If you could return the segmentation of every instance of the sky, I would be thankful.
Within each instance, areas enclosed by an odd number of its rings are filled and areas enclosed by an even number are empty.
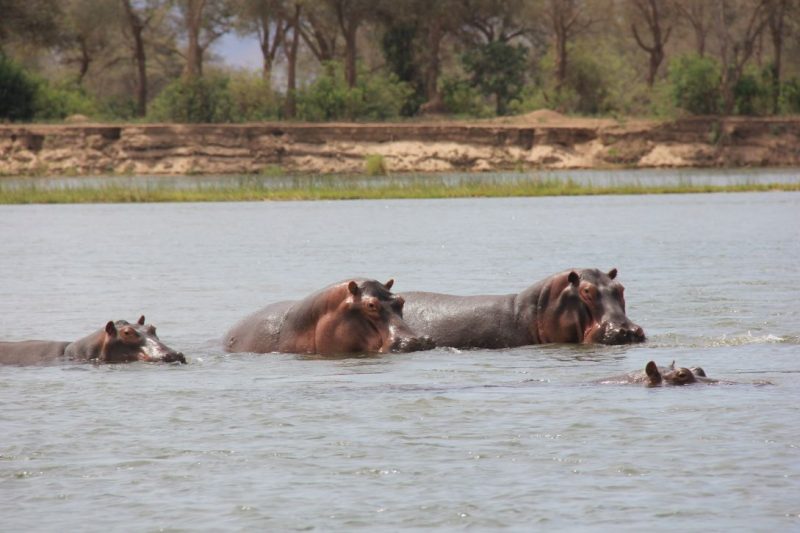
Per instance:
[[[241,37],[232,32],[224,35],[212,46],[214,53],[218,54],[228,66],[253,70],[260,69],[262,64],[261,53],[256,35]]]

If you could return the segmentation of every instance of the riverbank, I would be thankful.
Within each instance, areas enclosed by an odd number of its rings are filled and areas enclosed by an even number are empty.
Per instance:
[[[473,182],[453,184],[438,182],[413,182],[389,180],[378,185],[366,186],[362,183],[350,183],[344,178],[322,178],[311,185],[298,185],[276,188],[266,187],[260,183],[250,183],[246,180],[240,183],[213,187],[197,186],[193,187],[108,185],[99,187],[87,186],[68,188],[39,187],[34,183],[25,186],[0,189],[0,204],[111,203],[180,202],[269,201],[316,200],[397,199],[415,199],[493,197],[578,196],[618,194],[622,195],[767,191],[800,191],[800,183],[773,183],[697,184],[688,183],[647,185],[639,184],[623,184],[597,185],[569,180],[549,179],[542,180],[534,177],[506,183],[488,182]]]
[[[127,124],[0,125],[0,176],[162,175],[296,173],[321,174],[363,174],[369,156],[380,156],[388,172],[430,172],[610,168],[703,168],[786,167],[800,166],[800,117],[696,117],[664,122],[653,121],[570,118],[546,110],[492,121],[376,124],[321,124],[275,123],[208,125]]]

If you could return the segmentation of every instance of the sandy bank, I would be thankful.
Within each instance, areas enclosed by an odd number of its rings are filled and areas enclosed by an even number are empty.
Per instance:
[[[527,115],[490,121],[374,124],[329,124],[273,123],[222,125],[110,124],[0,125],[0,175],[76,175],[113,173],[136,174],[223,174],[256,173],[277,167],[282,171],[318,173],[362,173],[366,155],[381,154],[391,172],[483,171],[526,168],[550,169],[628,167],[737,167],[800,166],[800,117],[756,118],[697,117],[668,122],[567,118],[550,111],[538,111]]]

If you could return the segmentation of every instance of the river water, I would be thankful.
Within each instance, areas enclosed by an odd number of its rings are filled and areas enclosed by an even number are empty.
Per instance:
[[[800,530],[800,193],[739,193],[735,194],[460,200],[102,205],[0,206],[0,339],[76,339],[114,319],[134,320],[142,313],[158,327],[162,341],[187,353],[189,365],[0,367],[0,527],[3,531],[306,530],[500,530]],[[434,290],[466,294],[517,292],[540,278],[570,267],[619,268],[630,317],[645,328],[649,341],[637,346],[537,346],[495,351],[434,351],[377,357],[324,360],[288,355],[223,354],[218,340],[236,320],[269,302],[302,296],[326,284],[353,276],[396,279],[395,290]],[[668,365],[673,359],[683,366],[702,365],[709,375],[741,384],[647,389],[641,386],[598,384],[600,378],[642,368],[649,359]]]

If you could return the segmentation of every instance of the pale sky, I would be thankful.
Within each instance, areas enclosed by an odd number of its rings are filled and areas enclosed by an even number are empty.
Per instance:
[[[224,35],[213,45],[213,51],[223,58],[225,64],[232,67],[243,68],[254,70],[260,69],[262,64],[261,53],[256,36],[241,37],[232,32]]]

